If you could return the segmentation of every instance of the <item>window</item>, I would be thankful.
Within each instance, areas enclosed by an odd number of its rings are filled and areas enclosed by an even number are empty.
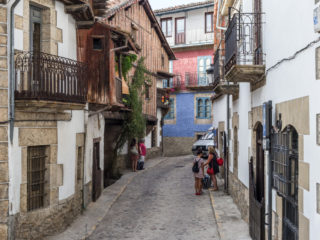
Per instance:
[[[210,119],[211,117],[211,102],[209,98],[207,97],[200,97],[196,99],[197,102],[196,107],[197,113],[196,117],[200,119]]]
[[[213,31],[213,12],[207,12],[209,13],[205,13],[205,32],[208,33],[212,33]]]
[[[171,37],[172,35],[172,18],[168,18],[164,19],[161,19],[161,27],[163,32],[166,37]]]
[[[175,44],[185,44],[185,18],[176,18],[175,22],[176,26],[176,33],[175,40]]]
[[[27,207],[28,211],[35,210],[44,207],[45,189],[46,160],[47,157],[46,152],[46,146],[36,146],[34,147],[28,147],[27,152]]]
[[[164,67],[165,63],[164,55],[162,53],[161,58],[162,67]]]
[[[206,70],[210,67],[212,59],[211,56],[202,56],[198,57],[198,85],[203,86],[207,86],[209,82],[208,76],[206,72]]]
[[[165,117],[165,119],[173,119],[175,118],[174,113],[174,99],[172,98],[170,98],[169,103],[169,107],[170,105],[169,111]]]
[[[104,36],[102,35],[95,35],[97,36],[92,36],[92,49],[95,50],[103,50],[104,46],[103,47],[104,43],[103,45],[104,40]]]
[[[145,99],[148,99],[146,100],[150,99],[150,86],[149,85],[145,83]]]

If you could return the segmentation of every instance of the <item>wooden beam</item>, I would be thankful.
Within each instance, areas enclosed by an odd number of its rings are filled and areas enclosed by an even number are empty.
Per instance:
[[[95,22],[94,20],[90,21],[77,21],[77,26],[80,30],[81,29],[91,28]]]
[[[75,5],[66,6],[65,8],[66,12],[71,14],[73,13],[77,13],[82,12],[88,8],[89,6],[86,4],[77,4]]]

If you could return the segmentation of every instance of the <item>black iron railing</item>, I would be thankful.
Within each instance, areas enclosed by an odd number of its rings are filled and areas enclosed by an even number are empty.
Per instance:
[[[86,64],[66,58],[40,52],[25,52],[17,55],[15,62],[15,98],[18,100],[43,100],[56,101],[80,103],[85,103],[87,96],[87,79],[86,75],[87,71]]]
[[[225,34],[225,72],[228,72],[231,68],[233,66],[237,64],[240,65],[262,65],[264,62],[264,55],[262,49],[261,39],[262,17],[262,13],[238,13],[233,16],[230,22],[227,30]]]
[[[171,80],[170,78],[170,83],[169,85],[178,90],[183,90],[187,88],[188,87],[198,87],[209,86],[213,83],[210,82],[209,76],[210,75],[205,72],[185,72],[184,74],[180,73],[175,73],[175,75]]]
[[[121,79],[116,77],[116,98],[118,103],[122,103],[122,81]]]

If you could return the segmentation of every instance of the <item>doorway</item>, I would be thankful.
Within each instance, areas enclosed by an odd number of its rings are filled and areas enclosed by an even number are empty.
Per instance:
[[[263,128],[262,123],[258,122],[255,128],[255,138],[256,152],[255,156],[256,162],[256,170],[254,173],[253,157],[251,160],[249,166],[250,183],[249,188],[249,215],[250,231],[250,235],[253,240],[265,240],[265,184],[264,177],[265,179],[264,171],[264,167],[265,161],[264,161],[263,138]]]
[[[98,140],[94,140],[93,147],[93,158],[92,177],[92,201],[94,202],[100,197],[101,193],[102,172],[100,166],[100,141]]]

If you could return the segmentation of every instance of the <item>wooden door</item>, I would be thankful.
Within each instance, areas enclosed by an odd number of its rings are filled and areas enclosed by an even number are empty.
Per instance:
[[[94,141],[93,148],[93,158],[92,177],[92,201],[94,201],[94,202],[100,197],[101,193],[101,187],[102,175],[100,165],[100,141]]]

